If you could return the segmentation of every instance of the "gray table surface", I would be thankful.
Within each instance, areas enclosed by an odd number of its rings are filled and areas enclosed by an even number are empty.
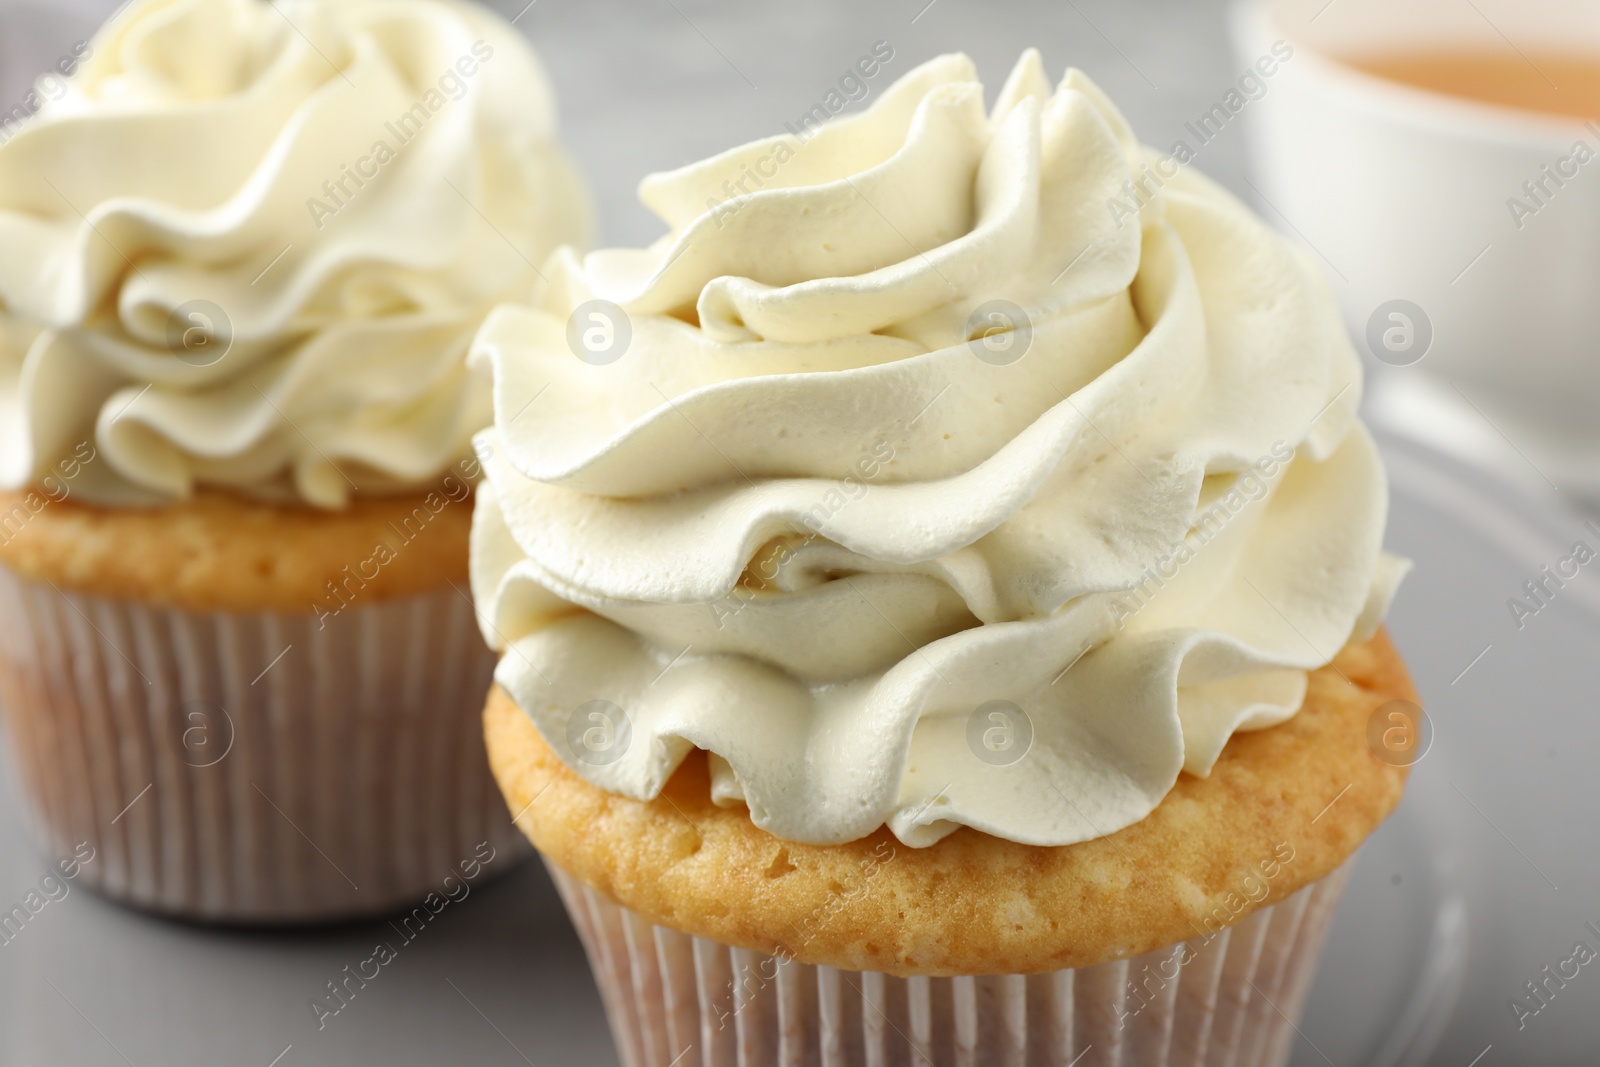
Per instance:
[[[1600,678],[1600,588],[1587,573],[1523,631],[1513,625],[1504,601],[1584,532],[1578,510],[1545,496],[1536,474],[1505,482],[1384,437],[1396,480],[1390,545],[1419,564],[1394,610],[1391,627],[1413,667],[1437,730],[1435,748],[1417,768],[1408,802],[1365,850],[1337,921],[1294,1063],[1444,1066],[1590,1063],[1600,1042],[1600,978],[1584,972],[1520,1031],[1506,1005],[1541,968],[1568,955],[1588,919],[1600,920],[1600,865],[1591,818],[1599,796],[1592,765],[1600,746],[1593,696]],[[616,1061],[580,948],[541,869],[530,863],[452,909],[320,1032],[306,1004],[344,965],[365,957],[387,927],[379,922],[286,934],[203,930],[125,911],[76,888],[0,949],[0,1065],[403,1064],[611,1065]],[[811,106],[878,39],[895,46],[891,77],[944,50],[970,52],[994,89],[1024,47],[1040,46],[1051,69],[1080,65],[1112,95],[1147,142],[1165,143],[1237,78],[1219,0],[1062,0],[1056,4],[954,0],[793,4],[650,0],[625,5],[538,0],[518,20],[541,51],[561,95],[565,136],[595,190],[602,243],[646,243],[662,231],[633,195],[639,177],[775,131]],[[34,68],[84,34],[113,3],[55,0],[49,18],[30,21],[19,0],[0,0],[0,100],[16,99]],[[32,848],[15,802],[0,803],[0,902],[20,899],[52,862]],[[1232,128],[1207,146],[1199,168],[1245,192],[1245,144]],[[498,5],[515,16],[525,0]]]

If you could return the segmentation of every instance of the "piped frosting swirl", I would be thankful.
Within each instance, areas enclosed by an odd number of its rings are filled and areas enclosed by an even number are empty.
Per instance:
[[[100,32],[67,89],[0,145],[0,485],[15,487],[37,479],[82,442],[94,440],[104,461],[92,464],[75,490],[102,504],[143,504],[183,498],[201,484],[335,509],[357,492],[392,492],[422,485],[458,459],[490,417],[488,380],[465,366],[470,337],[496,302],[531,298],[550,250],[587,237],[587,200],[555,139],[551,91],[535,56],[513,28],[484,7],[450,0],[139,0]]]
[[[616,793],[651,798],[693,747],[709,751],[718,802],[747,804],[755,823],[788,840],[838,844],[887,824],[904,843],[923,847],[964,825],[1019,842],[1058,846],[1109,834],[1148,815],[1183,771],[1205,775],[1234,731],[1270,727],[1297,712],[1310,671],[1377,626],[1404,566],[1380,552],[1388,494],[1375,448],[1356,418],[1362,372],[1318,269],[1214,184],[1185,171],[1121,212],[1146,157],[1114,106],[1077,70],[1054,89],[1029,51],[988,110],[971,61],[948,55],[907,74],[864,113],[832,122],[809,139],[773,137],[643,182],[642,197],[670,228],[652,247],[559,256],[537,306],[498,308],[477,339],[473,358],[494,369],[496,425],[477,440],[488,474],[475,517],[473,583],[487,638],[504,652],[497,679],[580,775]],[[575,341],[590,327],[623,352],[594,360]],[[760,187],[724,201],[729,176],[755,173]]]

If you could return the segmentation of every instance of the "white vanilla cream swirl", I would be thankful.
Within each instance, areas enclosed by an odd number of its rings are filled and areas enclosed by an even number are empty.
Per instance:
[[[108,505],[183,499],[201,484],[336,509],[356,493],[394,492],[425,484],[460,457],[490,417],[488,377],[465,366],[470,339],[495,303],[533,297],[542,262],[557,245],[586,238],[588,204],[554,136],[553,97],[537,60],[515,29],[484,7],[447,0],[140,0],[100,31],[62,98],[50,102],[0,146],[0,487],[35,481],[87,440],[100,454],[73,488]]]
[[[1232,733],[1281,723],[1302,705],[1308,672],[1376,627],[1403,567],[1381,553],[1387,488],[1372,441],[1356,420],[1361,371],[1318,270],[1227,194],[1190,172],[1149,191],[1138,217],[1111,209],[1145,157],[1112,104],[1076,70],[1054,92],[1030,51],[986,114],[982,88],[966,56],[942,57],[908,74],[870,108],[813,136],[758,142],[643,183],[642,197],[671,227],[652,248],[560,256],[540,306],[496,310],[473,349],[495,372],[496,424],[477,439],[489,475],[476,510],[473,583],[487,637],[504,651],[497,678],[563,757],[597,786],[640,799],[654,796],[693,747],[709,750],[717,801],[747,804],[755,823],[786,839],[830,844],[860,838],[886,822],[904,843],[924,847],[964,824],[1015,841],[1058,846],[1112,833],[1147,816],[1184,772],[1206,775]],[[631,345],[609,365],[577,358],[567,342],[568,316],[593,298],[620,304],[631,321]],[[1026,309],[1032,342],[1020,360],[980,359],[970,341],[974,309],[999,298]],[[607,760],[574,751],[573,722],[595,700],[623,709]],[[986,738],[991,703],[1022,709],[1033,737],[1022,758],[1000,760]]]

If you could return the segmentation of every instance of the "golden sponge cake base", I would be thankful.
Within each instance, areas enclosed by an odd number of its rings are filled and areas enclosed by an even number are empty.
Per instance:
[[[1284,725],[1234,736],[1207,779],[1184,775],[1150,817],[1111,836],[1065,847],[1027,847],[964,828],[928,849],[909,849],[885,830],[844,846],[816,846],[784,841],[754,826],[745,808],[714,805],[704,754],[693,753],[655,801],[641,802],[602,791],[568,769],[504,690],[493,689],[484,716],[491,767],[522,832],[560,868],[653,923],[717,942],[813,964],[906,977],[1041,973],[1126,958],[1215,932],[1335,871],[1399,803],[1407,771],[1377,758],[1369,748],[1368,721],[1387,701],[1417,699],[1405,667],[1385,632],[1342,651],[1331,665],[1312,673],[1305,706]]]
[[[368,604],[421,593],[467,579],[472,497],[453,500],[441,490],[358,501],[338,512],[263,503],[216,491],[203,491],[186,501],[150,508],[95,507],[69,499],[39,507],[40,492],[0,492],[0,563],[23,578],[111,598],[199,611],[315,611],[317,605],[339,606],[329,583]],[[379,544],[394,554],[388,562],[380,562]]]

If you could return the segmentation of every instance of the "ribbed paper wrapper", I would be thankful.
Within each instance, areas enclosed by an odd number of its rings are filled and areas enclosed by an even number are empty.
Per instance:
[[[474,623],[472,605],[456,588],[366,605],[352,603],[322,625],[314,613],[198,613],[99,597],[24,580],[0,566],[0,696],[19,779],[44,847],[59,856],[88,841],[96,853],[79,878],[111,898],[139,907],[201,921],[259,923],[323,921],[381,913],[420,901],[487,840],[504,856],[526,853],[487,767],[480,714],[495,664]]]
[[[1112,1067],[1277,1067],[1287,1062],[1323,941],[1350,865],[1231,926],[1141,957],[1044,974],[941,978],[905,978],[806,965],[724,945],[656,926],[547,863],[586,947],[625,1067]]]

